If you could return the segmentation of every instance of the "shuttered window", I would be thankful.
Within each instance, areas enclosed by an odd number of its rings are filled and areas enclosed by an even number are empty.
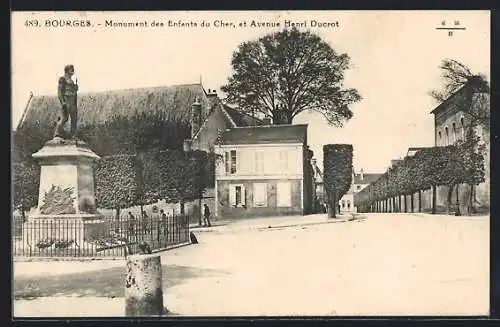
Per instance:
[[[254,206],[257,207],[263,207],[267,206],[267,184],[265,183],[255,183],[253,186],[253,194]]]
[[[229,193],[231,206],[235,207],[239,207],[245,205],[246,205],[246,191],[244,185],[238,184],[231,184],[230,187]]]
[[[280,182],[278,183],[277,184],[277,206],[280,207],[291,207],[291,184],[288,182]]]
[[[236,150],[232,150],[230,151],[231,163],[231,168],[230,173],[232,174],[236,173],[237,169],[237,154]]]

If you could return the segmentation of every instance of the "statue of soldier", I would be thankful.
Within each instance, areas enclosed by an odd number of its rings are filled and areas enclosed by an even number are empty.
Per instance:
[[[61,112],[58,118],[54,134],[54,137],[60,137],[64,138],[64,129],[69,117],[71,120],[70,137],[76,138],[77,120],[77,96],[78,86],[77,79],[73,80],[74,72],[74,65],[66,65],[64,68],[64,76],[60,77],[58,81],[58,97],[61,104]]]

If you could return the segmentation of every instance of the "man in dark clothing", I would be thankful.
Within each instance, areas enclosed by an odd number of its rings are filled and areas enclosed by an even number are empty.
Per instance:
[[[160,210],[161,221],[160,226],[161,226],[163,230],[163,233],[166,237],[167,233],[167,217],[163,209]]]
[[[135,227],[136,221],[135,222],[135,217],[130,211],[128,212],[129,218],[129,226],[128,231],[129,229],[129,234],[134,234]]]
[[[210,215],[210,211],[208,205],[206,204],[204,204],[204,222],[203,226],[206,226],[211,227],[210,218],[209,220]]]
[[[144,210],[142,213],[142,225],[144,232],[150,234],[151,232],[151,228],[148,215],[147,214]]]

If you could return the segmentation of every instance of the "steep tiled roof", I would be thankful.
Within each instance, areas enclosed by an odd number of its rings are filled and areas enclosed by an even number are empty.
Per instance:
[[[307,125],[270,125],[266,126],[240,127],[230,129],[223,132],[221,136],[221,144],[259,144],[282,143],[300,143],[305,144],[307,141]]]
[[[114,116],[129,117],[136,113],[149,112],[159,112],[164,113],[166,119],[189,123],[191,115],[191,105],[198,97],[205,109],[208,105],[208,100],[201,84],[187,84],[181,85],[140,88],[95,92],[82,92],[78,94],[78,124],[99,123],[107,121]],[[52,126],[56,120],[59,113],[60,104],[56,95],[50,96],[38,96],[34,95],[28,105],[18,126],[36,121]]]
[[[251,126],[257,126],[261,124],[261,120],[244,113],[241,112],[228,106],[224,106],[224,109],[230,117],[238,127]]]
[[[468,81],[461,87],[447,98],[446,100],[441,103],[430,112],[432,114],[436,114],[438,113],[448,106],[454,101],[460,100],[461,102],[465,102],[471,104],[472,98],[467,96],[467,92],[478,93],[489,93],[489,87],[486,82],[485,82],[479,78],[473,78]]]

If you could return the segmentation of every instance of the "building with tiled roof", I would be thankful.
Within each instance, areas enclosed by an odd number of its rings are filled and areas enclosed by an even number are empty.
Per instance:
[[[216,170],[216,215],[225,218],[233,218],[257,216],[285,215],[310,213],[313,205],[313,179],[311,166],[312,152],[308,149],[307,140],[307,125],[264,125],[260,126],[230,128],[220,133],[216,147],[216,151],[222,158]]]
[[[362,168],[358,174],[353,169],[352,179],[352,183],[350,188],[348,192],[343,196],[339,202],[340,210],[342,212],[355,212],[356,210],[354,203],[354,195],[370,185],[370,183],[374,182],[383,174],[375,173],[365,173]]]

